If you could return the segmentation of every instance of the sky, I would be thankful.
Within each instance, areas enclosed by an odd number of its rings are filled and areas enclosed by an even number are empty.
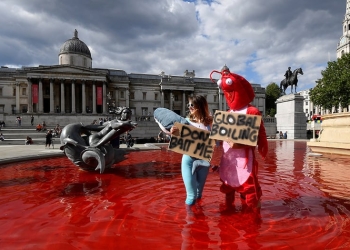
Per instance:
[[[336,61],[336,48],[342,33],[342,24],[346,9],[346,0],[159,0],[29,0],[0,0],[0,65],[14,68],[43,65],[58,65],[58,54],[63,43],[74,36],[74,30],[78,30],[78,37],[90,48],[93,68],[121,69],[127,73],[160,74],[163,70],[165,74],[182,76],[186,70],[195,72],[196,77],[208,78],[213,70],[220,70],[226,64],[230,71],[243,76],[249,81],[265,87],[272,82],[280,84],[288,67],[292,69],[302,68],[305,75],[298,75],[298,84],[297,91],[306,90],[315,86],[315,81],[321,78],[321,71],[327,67],[327,61]],[[220,77],[215,73],[214,78]]]

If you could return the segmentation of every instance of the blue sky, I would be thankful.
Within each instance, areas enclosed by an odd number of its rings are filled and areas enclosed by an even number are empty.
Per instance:
[[[248,81],[265,86],[272,82],[280,83],[289,65],[293,69],[301,67],[305,75],[299,76],[298,91],[315,87],[315,81],[321,77],[321,71],[326,68],[328,60],[336,61],[336,46],[342,34],[342,24],[346,8],[346,0],[219,0],[215,1],[149,0],[106,0],[102,1],[90,0],[79,1],[75,0],[52,0],[48,1],[36,0],[1,0],[0,5],[0,21],[2,25],[0,32],[0,65],[18,68],[24,66],[57,65],[60,47],[67,40],[73,37],[76,28],[79,38],[87,44],[92,54],[94,68],[122,69],[129,73],[143,73],[158,74],[162,71],[171,75],[183,75],[185,70],[195,70],[196,76],[208,78],[211,70],[220,70],[225,63],[231,71],[244,76]]]

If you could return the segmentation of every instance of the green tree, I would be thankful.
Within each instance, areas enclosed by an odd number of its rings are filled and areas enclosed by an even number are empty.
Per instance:
[[[279,86],[276,83],[272,82],[271,83],[267,85],[265,92],[266,92],[266,98],[265,102],[266,110],[266,115],[271,115],[269,116],[274,117],[276,113],[276,101],[281,95]]]
[[[350,54],[344,54],[342,57],[337,59],[337,61],[328,62],[327,68],[321,72],[322,78],[316,81],[316,86],[310,90],[310,100],[316,105],[322,106],[327,109],[330,109],[334,106],[338,108],[339,104],[343,107],[347,107],[350,103]]]

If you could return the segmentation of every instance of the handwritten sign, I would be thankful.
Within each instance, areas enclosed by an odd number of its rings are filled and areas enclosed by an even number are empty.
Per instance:
[[[212,128],[210,138],[220,140],[226,141],[230,141],[241,144],[255,146],[257,145],[258,137],[259,130],[261,121],[261,116],[244,114],[221,111],[217,110],[214,115],[214,119]]]
[[[196,158],[206,160],[210,162],[211,161],[215,143],[215,141],[209,137],[210,135],[210,131],[203,130],[190,125],[181,124],[177,122],[173,125],[179,128],[179,136],[172,135],[171,139],[169,143],[168,149],[182,154],[186,154]]]

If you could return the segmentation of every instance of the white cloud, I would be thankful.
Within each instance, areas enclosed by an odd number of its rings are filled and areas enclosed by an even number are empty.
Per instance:
[[[129,73],[142,73],[159,74],[161,70],[173,75],[182,75],[186,69],[195,71],[197,77],[208,77],[212,69],[220,70],[225,63],[233,71],[244,76],[251,81],[265,86],[271,82],[279,84],[288,66],[295,68],[302,67],[305,74],[299,77],[298,89],[312,88],[316,80],[321,77],[320,73],[326,66],[328,58],[335,61],[337,42],[342,33],[342,21],[345,13],[346,1],[290,0],[248,0],[226,0],[208,1],[185,2],[180,0],[168,0],[164,1],[152,0],[123,0],[87,1],[61,0],[44,1],[36,0],[2,0],[0,4],[0,21],[2,25],[0,32],[0,65],[48,65],[57,64],[60,45],[72,37],[75,28],[79,33],[79,38],[89,46],[93,60],[93,67],[122,69]]]

